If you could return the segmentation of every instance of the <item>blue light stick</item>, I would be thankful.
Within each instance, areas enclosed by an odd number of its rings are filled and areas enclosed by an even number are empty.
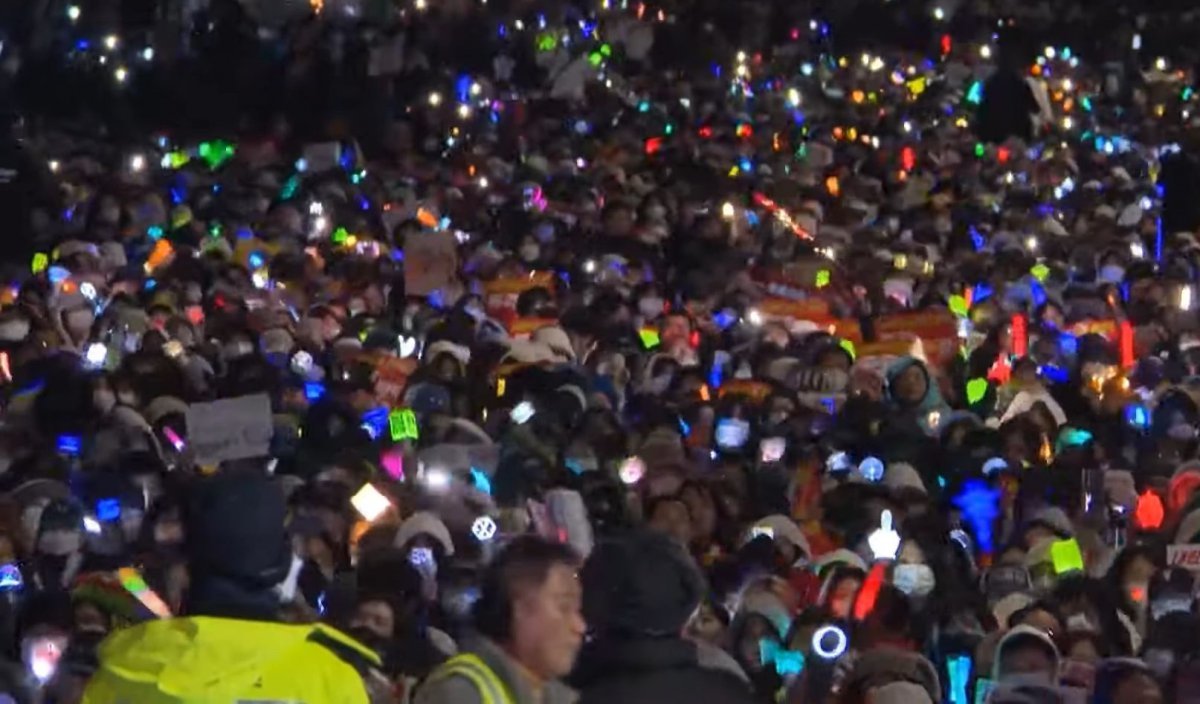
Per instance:
[[[961,510],[967,523],[971,526],[978,544],[985,553],[990,553],[993,548],[993,523],[999,515],[999,501],[1000,491],[992,488],[985,482],[977,479],[971,479],[966,482],[961,493],[953,500],[953,504]]]
[[[949,682],[949,700],[951,704],[968,704],[968,697],[967,688],[970,680],[972,663],[970,658],[962,653],[948,658],[946,664]]]

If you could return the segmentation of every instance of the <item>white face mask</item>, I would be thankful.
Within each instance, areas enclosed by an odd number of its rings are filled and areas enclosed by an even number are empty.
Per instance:
[[[934,572],[928,565],[920,564],[897,564],[894,569],[892,579],[893,585],[902,592],[909,596],[924,597],[931,593],[937,584]]]
[[[30,322],[24,318],[15,318],[0,322],[0,340],[12,342],[22,341],[28,336],[30,329]]]
[[[1086,613],[1077,613],[1069,616],[1066,621],[1067,632],[1078,632],[1093,633],[1100,631],[1091,620]]]
[[[653,395],[660,395],[666,392],[673,378],[673,374],[668,373],[651,378],[646,385],[646,392]]]
[[[96,410],[103,414],[107,414],[116,404],[116,396],[112,390],[108,389],[98,389],[93,392],[93,404]]]
[[[650,319],[656,318],[663,313],[664,301],[661,297],[645,297],[639,300],[638,306],[639,312],[643,318]]]
[[[226,343],[223,347],[222,356],[228,361],[234,360],[252,353],[254,348],[250,342],[243,340],[237,340]]]
[[[529,263],[537,260],[540,255],[540,248],[538,244],[534,243],[528,243],[526,244],[522,244],[519,248],[519,255],[522,261]]]
[[[663,220],[666,216],[666,208],[660,205],[655,205],[653,206],[649,206],[646,210],[647,218],[653,220]]]

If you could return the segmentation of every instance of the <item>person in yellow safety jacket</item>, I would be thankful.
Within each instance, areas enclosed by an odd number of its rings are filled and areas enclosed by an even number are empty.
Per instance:
[[[333,629],[320,625],[291,625],[279,622],[281,592],[293,591],[296,574],[285,524],[287,512],[282,493],[260,469],[225,469],[191,487],[185,512],[186,548],[191,581],[184,616],[149,622],[114,633],[98,647],[99,667],[84,693],[83,704],[234,704],[238,702],[289,702],[309,704],[366,704],[374,700],[372,693],[382,694],[379,659],[371,650]]]
[[[557,680],[571,671],[586,628],[581,613],[581,592],[577,576],[578,558],[568,546],[527,535],[511,542],[483,572],[480,598],[475,607],[475,628],[483,636],[467,644],[466,650],[436,668],[416,690],[415,704],[570,704],[576,700],[575,692]]]
[[[308,704],[365,704],[370,701],[366,683],[370,667],[379,667],[377,656],[345,635],[322,625],[299,625],[207,617],[189,617],[148,622],[113,634],[99,648],[100,667],[86,689],[82,704],[196,704],[214,702],[304,702]]]

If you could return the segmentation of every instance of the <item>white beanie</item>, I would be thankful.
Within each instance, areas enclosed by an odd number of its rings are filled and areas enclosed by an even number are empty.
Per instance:
[[[782,514],[774,514],[758,520],[747,532],[743,540],[743,544],[753,539],[756,531],[762,529],[767,529],[775,541],[781,541],[789,543],[801,551],[805,557],[811,557],[812,551],[808,541],[794,521]]]
[[[875,704],[934,704],[924,686],[911,682],[897,681],[878,687],[874,687],[869,690],[867,699]]]
[[[427,511],[416,512],[403,522],[396,535],[393,543],[395,547],[400,548],[418,535],[428,535],[436,540],[442,545],[446,556],[454,556],[454,546],[445,523],[434,513]]]
[[[927,490],[917,471],[910,464],[901,462],[889,465],[884,475],[882,483],[886,488],[896,491],[907,489],[915,490],[927,495]]]

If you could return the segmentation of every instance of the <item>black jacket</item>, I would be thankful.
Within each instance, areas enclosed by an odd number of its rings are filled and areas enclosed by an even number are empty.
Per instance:
[[[751,704],[755,701],[745,683],[732,674],[700,666],[695,645],[680,638],[601,638],[583,646],[572,683],[580,692],[579,704],[661,704],[665,702],[677,702],[689,704]]]

